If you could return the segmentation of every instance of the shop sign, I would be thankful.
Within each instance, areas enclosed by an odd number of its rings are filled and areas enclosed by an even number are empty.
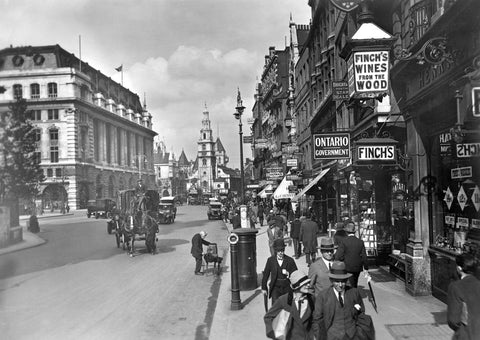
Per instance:
[[[449,215],[445,216],[445,224],[449,225],[454,226],[455,222],[455,217],[453,216],[447,216]]]
[[[480,208],[480,190],[478,186],[475,186],[475,187],[472,194],[471,199],[476,210],[478,212]]]
[[[446,156],[450,156],[451,154],[451,140],[452,138],[450,133],[448,132],[447,132],[439,135],[440,155],[444,157]]]
[[[283,168],[281,167],[268,167],[270,168],[265,168],[267,181],[268,180],[271,180],[282,179],[284,175],[283,172]]]
[[[463,227],[468,228],[469,224],[469,222],[468,218],[458,217],[457,220],[457,227]]]
[[[332,99],[335,101],[349,100],[349,91],[348,82],[346,81],[332,81]]]
[[[454,179],[468,178],[472,177],[472,167],[471,166],[467,167],[455,168],[451,169],[451,178]]]
[[[282,153],[292,154],[296,152],[299,152],[299,147],[297,145],[291,144],[285,144],[283,145],[282,146]]]
[[[314,155],[314,159],[350,159],[350,133],[330,133],[328,134],[314,134],[313,137]]]
[[[459,203],[461,210],[463,211],[466,205],[468,197],[467,196],[464,190],[463,186],[461,186],[459,191],[457,195],[457,200]]]
[[[302,177],[298,175],[286,175],[286,179],[291,181],[295,181],[302,180],[303,177]]]
[[[383,50],[385,51],[368,51],[354,52],[348,61],[348,71],[349,91],[352,97],[357,98],[373,98],[387,93],[389,89],[389,51]]]
[[[253,136],[249,135],[251,136],[243,136],[243,143],[247,144],[248,143],[252,143],[253,141]]]
[[[454,198],[452,193],[449,187],[447,187],[447,189],[445,193],[444,201],[445,201],[449,211],[450,209]]]
[[[466,158],[479,157],[480,155],[480,143],[458,143],[460,144],[456,144],[456,153],[458,158]]]
[[[480,220],[478,219],[472,219],[472,228],[479,229],[480,229]]]
[[[395,145],[357,145],[357,155],[359,161],[395,161],[396,159]]]
[[[246,187],[249,189],[259,189],[260,187],[260,185],[258,184],[248,184]]]
[[[298,160],[295,158],[288,158],[290,159],[286,159],[286,166],[289,167],[297,167],[298,165]]]

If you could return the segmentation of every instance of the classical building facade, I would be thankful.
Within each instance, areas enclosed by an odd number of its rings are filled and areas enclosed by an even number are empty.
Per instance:
[[[8,110],[9,103],[17,98],[25,98],[32,114],[31,119],[36,128],[38,152],[46,179],[43,183],[39,183],[40,194],[37,198],[37,206],[39,210],[54,209],[67,204],[73,210],[87,207],[88,201],[106,197],[115,197],[119,190],[133,188],[136,184],[136,180],[141,177],[149,188],[155,186],[153,166],[153,139],[156,134],[152,129],[151,115],[142,104],[138,95],[132,92],[57,45],[45,46],[10,47],[0,51],[0,84],[6,88],[6,92],[0,95],[0,110]]]

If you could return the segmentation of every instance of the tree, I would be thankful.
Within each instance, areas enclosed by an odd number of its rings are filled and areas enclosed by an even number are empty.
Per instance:
[[[44,180],[43,172],[40,166],[40,159],[36,153],[36,147],[35,126],[30,122],[31,112],[27,110],[26,99],[19,99],[9,105],[9,111],[0,113],[0,203],[7,200],[13,203],[17,202],[21,198],[28,200],[32,200],[38,193],[38,183]],[[16,211],[16,207],[12,206]]]

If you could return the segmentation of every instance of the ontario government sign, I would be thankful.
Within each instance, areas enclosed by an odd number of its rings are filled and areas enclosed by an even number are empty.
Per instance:
[[[313,137],[313,148],[314,158],[319,160],[324,159],[350,159],[351,156],[350,151],[350,133],[338,133],[314,134]]]

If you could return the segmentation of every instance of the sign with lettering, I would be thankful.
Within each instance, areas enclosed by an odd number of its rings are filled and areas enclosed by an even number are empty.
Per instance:
[[[458,143],[460,144],[456,144],[456,153],[458,158],[466,158],[479,157],[480,155],[480,143]]]
[[[472,219],[472,228],[480,229],[480,220],[478,219]]]
[[[253,136],[249,135],[251,136],[243,136],[243,143],[252,143],[253,141]]]
[[[297,167],[298,165],[298,159],[294,158],[288,158],[290,159],[286,159],[286,166],[289,167]]]
[[[349,100],[349,91],[348,82],[346,81],[332,81],[332,99],[335,101]]]
[[[350,93],[353,93],[353,97],[358,98],[370,98],[385,94],[389,89],[389,51],[362,51],[353,53],[349,61],[349,85]]]
[[[266,178],[267,180],[271,180],[282,179],[284,174],[283,173],[283,168],[281,167],[268,167],[270,168],[265,168],[266,174]]]
[[[329,133],[327,134],[313,134],[314,159],[350,159],[350,133]]]
[[[457,226],[461,227],[465,227],[465,228],[469,226],[469,222],[468,218],[460,217],[458,217],[457,220]]]
[[[357,156],[359,161],[395,161],[396,159],[395,145],[357,145]]]
[[[468,198],[463,187],[464,186],[460,186],[459,193],[458,191],[457,197],[456,197],[462,211],[463,211],[466,205]]]
[[[446,215],[445,218],[445,224],[449,225],[453,225],[452,226],[455,224],[455,217],[453,216]]]
[[[471,166],[467,167],[455,168],[451,169],[451,178],[454,179],[468,178],[472,177],[472,167]]]
[[[452,145],[451,141],[452,141],[451,133],[447,132],[439,135],[439,140],[438,138],[440,149],[440,155],[444,157],[449,156],[451,156]]]

